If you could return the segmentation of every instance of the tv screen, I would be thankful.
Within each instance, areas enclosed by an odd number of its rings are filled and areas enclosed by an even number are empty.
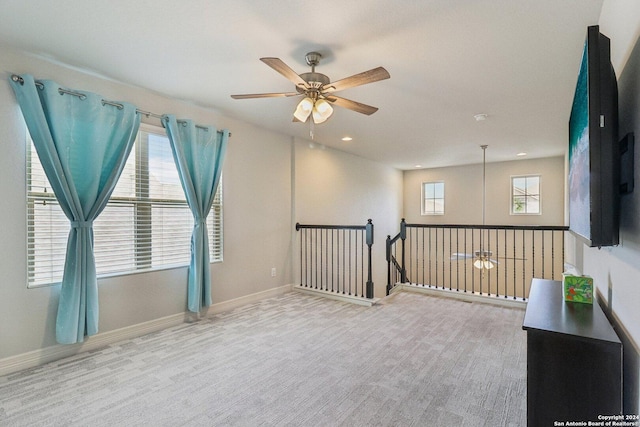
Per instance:
[[[598,25],[588,27],[569,123],[569,229],[592,247],[610,246],[619,244],[619,163],[617,85],[614,71],[610,61],[610,40],[600,33]]]

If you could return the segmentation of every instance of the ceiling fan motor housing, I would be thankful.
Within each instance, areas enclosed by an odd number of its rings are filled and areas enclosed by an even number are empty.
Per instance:
[[[474,253],[475,257],[480,258],[488,258],[492,256],[492,251],[489,251],[483,250],[481,251],[474,251]]]
[[[320,60],[322,57],[321,53],[315,52],[310,52],[305,55],[305,59],[307,64],[312,67],[314,67],[319,64]]]
[[[307,64],[312,67],[311,72],[303,73],[299,75],[301,79],[308,83],[310,87],[319,91],[324,85],[328,85],[330,81],[329,77],[321,73],[316,73],[315,68],[319,63],[322,56],[319,52],[310,52],[305,55],[305,59]],[[299,93],[304,93],[308,91],[300,87],[295,87]]]
[[[321,73],[310,72],[300,74],[300,77],[312,87],[319,90],[322,86],[330,84],[330,79],[325,75]],[[306,92],[304,88],[297,87],[298,92],[302,93]]]

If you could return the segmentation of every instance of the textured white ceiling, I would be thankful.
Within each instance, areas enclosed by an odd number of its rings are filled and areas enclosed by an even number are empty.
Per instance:
[[[262,57],[279,57],[299,73],[310,71],[304,60],[304,53],[315,50],[326,56],[316,70],[336,80],[382,65],[391,73],[391,79],[339,92],[341,96],[380,108],[370,117],[337,107],[332,119],[315,129],[315,141],[402,169],[478,163],[481,159],[480,144],[489,144],[488,161],[513,160],[519,151],[527,151],[530,158],[563,155],[566,146],[568,118],[587,25],[597,24],[603,0],[327,0],[323,1],[289,0],[192,0],[180,3],[174,0],[86,0],[30,1],[0,0],[0,43],[170,96],[214,108],[228,116],[300,138],[309,138],[309,126],[291,121],[297,98],[232,100],[230,94],[292,91],[294,85],[258,60]],[[473,117],[477,112],[489,115],[486,121],[476,122]],[[346,134],[355,139],[347,144],[339,139]]]

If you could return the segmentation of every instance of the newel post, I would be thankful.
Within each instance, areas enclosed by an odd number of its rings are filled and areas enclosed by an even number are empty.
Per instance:
[[[391,236],[387,234],[386,245],[386,250],[387,272],[387,281],[386,294],[389,295],[392,287],[391,282],[391,270],[392,266],[391,261]]]
[[[402,242],[402,246],[401,269],[401,283],[406,283],[405,252],[406,229],[406,223],[404,218],[402,218],[400,226],[400,237]]]
[[[372,280],[372,246],[374,242],[374,227],[371,219],[368,219],[366,227],[366,243],[368,247],[368,279],[366,285],[366,298],[371,299],[374,297],[374,284]]]

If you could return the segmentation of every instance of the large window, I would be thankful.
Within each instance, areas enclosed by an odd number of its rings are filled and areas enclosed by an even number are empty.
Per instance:
[[[530,175],[526,176],[511,176],[511,213],[514,214],[536,215],[541,214],[540,191],[540,175]]]
[[[422,184],[422,193],[423,197],[422,210],[422,215],[444,215],[444,182],[438,181],[440,182],[426,182]]]
[[[122,175],[105,209],[94,223],[94,251],[98,276],[129,273],[143,270],[167,268],[189,264],[190,254],[190,239],[193,226],[193,217],[187,205],[174,162],[169,141],[163,128],[142,125]],[[31,142],[27,161],[28,286],[40,286],[60,282],[62,278],[67,238],[70,226],[53,193]],[[222,261],[223,251],[222,216],[222,186],[220,183],[208,219],[210,262]]]

